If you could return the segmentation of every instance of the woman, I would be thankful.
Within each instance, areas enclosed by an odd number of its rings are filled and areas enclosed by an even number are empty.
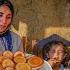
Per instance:
[[[0,53],[1,53],[7,50],[14,52],[13,53],[17,51],[23,51],[23,46],[21,40],[19,36],[13,32],[9,30],[10,26],[12,22],[14,13],[14,9],[12,3],[8,0],[0,0]]]
[[[66,47],[62,42],[58,41],[54,41],[50,42],[46,45],[45,46],[43,50],[44,51],[43,56],[44,54],[44,60],[46,55],[47,57],[47,67],[51,69],[52,70],[64,70],[64,66],[63,66],[62,62],[66,55]],[[45,70],[46,70],[46,69],[45,68]]]

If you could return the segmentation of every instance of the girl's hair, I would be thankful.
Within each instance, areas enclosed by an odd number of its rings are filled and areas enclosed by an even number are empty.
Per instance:
[[[48,52],[49,52],[52,47],[52,46],[57,45],[62,45],[64,50],[64,54],[65,53],[67,52],[66,47],[66,46],[63,42],[59,41],[50,41],[52,42],[48,42],[44,47],[42,51],[44,60],[46,55]]]
[[[14,8],[11,2],[9,1],[11,0],[0,0],[0,6],[4,5],[8,6],[12,14],[12,18],[14,14]]]

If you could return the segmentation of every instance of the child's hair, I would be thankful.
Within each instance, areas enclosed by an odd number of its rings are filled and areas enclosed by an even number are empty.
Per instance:
[[[48,52],[49,52],[52,47],[52,46],[57,45],[62,45],[64,50],[64,54],[65,53],[67,52],[66,47],[66,46],[63,42],[59,41],[50,41],[52,42],[48,42],[44,47],[42,51],[44,60],[46,55]]]
[[[12,18],[14,13],[14,8],[11,2],[9,1],[11,0],[0,0],[0,6],[4,5],[8,6],[12,14]]]

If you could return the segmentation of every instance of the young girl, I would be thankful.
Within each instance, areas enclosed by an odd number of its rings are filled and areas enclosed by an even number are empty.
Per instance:
[[[66,55],[66,47],[62,42],[58,41],[54,41],[50,42],[46,45],[45,46],[43,50],[45,53],[43,53],[44,57],[44,60],[46,55],[47,55],[47,65],[51,67],[52,70],[64,70],[64,68],[62,62]]]

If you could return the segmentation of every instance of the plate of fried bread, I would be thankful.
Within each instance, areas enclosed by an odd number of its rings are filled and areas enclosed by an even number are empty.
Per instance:
[[[37,70],[41,68],[42,68],[43,64],[44,64],[44,60],[41,58],[37,56],[30,54],[24,53],[20,51],[18,51],[14,53],[13,53],[10,51],[6,51],[1,54],[3,55],[0,55],[0,70]]]

